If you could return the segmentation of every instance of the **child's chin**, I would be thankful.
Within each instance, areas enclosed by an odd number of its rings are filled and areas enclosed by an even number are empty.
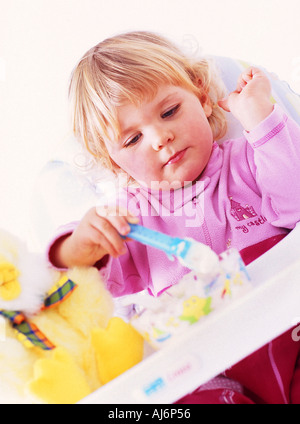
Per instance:
[[[147,186],[153,190],[159,190],[166,191],[175,190],[182,187],[184,184],[185,183],[180,180],[170,180],[172,181],[166,180],[162,180],[164,181],[152,181],[149,187],[149,185]]]

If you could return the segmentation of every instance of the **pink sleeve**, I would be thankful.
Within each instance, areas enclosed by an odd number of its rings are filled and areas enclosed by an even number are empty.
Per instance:
[[[53,265],[51,258],[51,250],[55,243],[61,238],[67,235],[72,234],[74,230],[77,226],[79,222],[72,222],[65,225],[63,225],[58,228],[46,247],[46,258],[48,263],[53,267],[57,269],[62,271],[66,271],[66,269],[64,268],[58,268]]]
[[[101,268],[100,272],[106,284],[107,288],[114,297],[118,297],[139,292],[148,288],[148,280],[145,276],[140,274],[146,273],[147,269],[146,263],[143,270],[139,270],[129,250],[126,254],[116,258],[109,257],[108,261],[105,267]]]
[[[297,123],[287,116],[279,106],[275,105],[272,113],[260,124],[249,133],[245,131],[244,134],[253,149],[253,158],[257,184],[261,191],[262,199],[262,210],[269,222],[278,227],[293,228],[300,219],[300,129]]]

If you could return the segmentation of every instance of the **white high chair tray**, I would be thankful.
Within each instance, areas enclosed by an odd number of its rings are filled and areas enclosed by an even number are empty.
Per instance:
[[[82,400],[80,404],[171,404],[236,363],[268,342],[286,331],[300,321],[300,224],[284,239],[269,251],[248,266],[247,268],[254,287],[251,291],[224,308],[211,314],[202,322],[193,325],[189,331],[178,339],[173,340],[161,350],[150,355],[139,364]],[[298,331],[293,335],[300,338],[300,325]]]

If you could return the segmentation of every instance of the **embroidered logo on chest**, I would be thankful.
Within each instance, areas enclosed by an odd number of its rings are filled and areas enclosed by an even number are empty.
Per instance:
[[[231,205],[231,208],[230,212],[233,217],[238,221],[240,221],[251,218],[252,218],[258,215],[257,214],[252,206],[247,205],[243,206],[232,198],[233,197],[229,197]]]

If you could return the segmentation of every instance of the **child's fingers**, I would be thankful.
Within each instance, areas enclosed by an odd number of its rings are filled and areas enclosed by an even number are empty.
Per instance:
[[[124,240],[121,236],[119,232],[107,217],[95,214],[91,219],[90,224],[92,231],[92,235],[91,240],[93,244],[101,246],[106,252],[112,256],[116,257],[121,254],[125,253],[125,249]]]
[[[126,235],[130,231],[130,227],[127,223],[137,223],[139,219],[124,208],[117,207],[97,206],[96,209],[96,213],[97,215],[110,221],[111,223],[121,235]]]
[[[219,100],[218,101],[218,105],[224,110],[228,112],[230,112],[229,106],[228,103],[228,96],[227,98],[223,98]]]
[[[230,105],[235,98],[238,94],[238,93],[236,90],[228,95],[228,97],[221,99],[218,101],[218,105],[224,110],[228,112],[231,112],[231,108]]]
[[[103,218],[99,218],[97,221],[93,222],[92,226],[96,230],[96,234],[94,242],[100,245],[109,254],[114,257],[117,257],[122,254],[126,253],[126,248],[124,243],[124,239],[121,237],[119,233],[111,223]]]
[[[232,92],[225,98],[219,100],[218,105],[224,110],[228,112],[232,111],[232,107],[234,103],[239,97],[239,95],[247,92],[249,94],[250,88],[252,92],[256,89],[258,81],[263,82],[263,87],[267,87],[270,86],[266,82],[266,77],[264,73],[261,69],[254,67],[250,67],[243,71],[239,76],[237,83],[236,90]],[[255,82],[253,80],[257,78]]]
[[[102,246],[106,249],[108,253],[115,257],[125,253],[126,249],[124,236],[128,234],[130,230],[129,222],[134,223],[138,223],[138,218],[133,215],[125,209],[113,207],[99,207],[96,208],[96,216],[93,225],[98,231]]]
[[[238,79],[236,91],[239,92],[254,78],[255,78],[258,76],[264,76],[264,74],[262,70],[256,67],[251,66],[241,73]]]

